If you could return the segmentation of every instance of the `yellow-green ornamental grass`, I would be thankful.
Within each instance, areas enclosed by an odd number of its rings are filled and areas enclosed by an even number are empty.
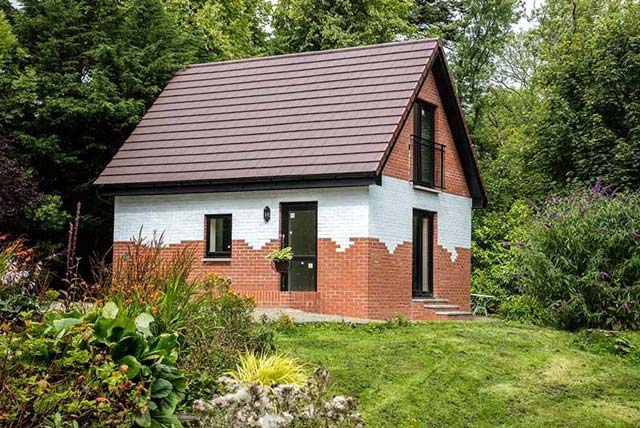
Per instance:
[[[247,352],[241,355],[237,365],[236,370],[226,373],[235,380],[247,385],[258,383],[265,386],[288,384],[301,385],[305,382],[308,377],[307,371],[304,365],[295,359],[283,354],[276,354],[270,355]]]

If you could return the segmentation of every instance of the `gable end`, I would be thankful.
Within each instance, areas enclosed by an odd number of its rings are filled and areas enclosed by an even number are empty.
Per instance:
[[[469,133],[465,123],[462,111],[453,82],[453,78],[446,62],[441,44],[439,43],[437,48],[426,67],[396,129],[391,143],[378,167],[377,174],[381,175],[405,125],[421,90],[430,72],[433,72],[443,109],[452,134],[456,149],[472,199],[474,208],[484,208],[487,204],[487,198]]]

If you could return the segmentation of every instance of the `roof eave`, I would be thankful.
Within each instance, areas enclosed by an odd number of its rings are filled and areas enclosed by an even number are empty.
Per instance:
[[[259,177],[248,179],[183,181],[134,183],[95,184],[103,195],[111,196],[173,194],[178,193],[209,193],[278,190],[316,188],[351,187],[372,185],[376,183],[376,173],[372,172],[340,174],[318,175],[311,176]]]

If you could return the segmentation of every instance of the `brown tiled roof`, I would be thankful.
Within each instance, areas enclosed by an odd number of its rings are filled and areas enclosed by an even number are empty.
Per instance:
[[[430,39],[308,53],[193,65],[177,72],[127,140],[97,180],[95,184],[113,186],[199,183],[236,180],[284,179],[298,177],[321,177],[375,175],[403,119],[413,95],[438,47],[437,40]]]

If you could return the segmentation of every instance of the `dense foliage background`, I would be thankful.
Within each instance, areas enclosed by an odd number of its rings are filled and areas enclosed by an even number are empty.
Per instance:
[[[474,290],[498,296],[496,307],[517,288],[512,279],[515,256],[512,243],[528,236],[528,217],[547,196],[569,194],[578,186],[591,185],[599,178],[628,192],[637,192],[640,181],[640,4],[631,0],[562,0],[544,2],[526,13],[520,0],[223,0],[23,0],[19,9],[6,0],[0,2],[0,231],[23,235],[44,254],[62,249],[77,202],[82,202],[78,255],[86,260],[91,251],[105,252],[111,243],[111,202],[100,197],[91,184],[174,72],[184,64],[375,43],[429,36],[443,37],[489,193],[489,208],[474,213]]]

